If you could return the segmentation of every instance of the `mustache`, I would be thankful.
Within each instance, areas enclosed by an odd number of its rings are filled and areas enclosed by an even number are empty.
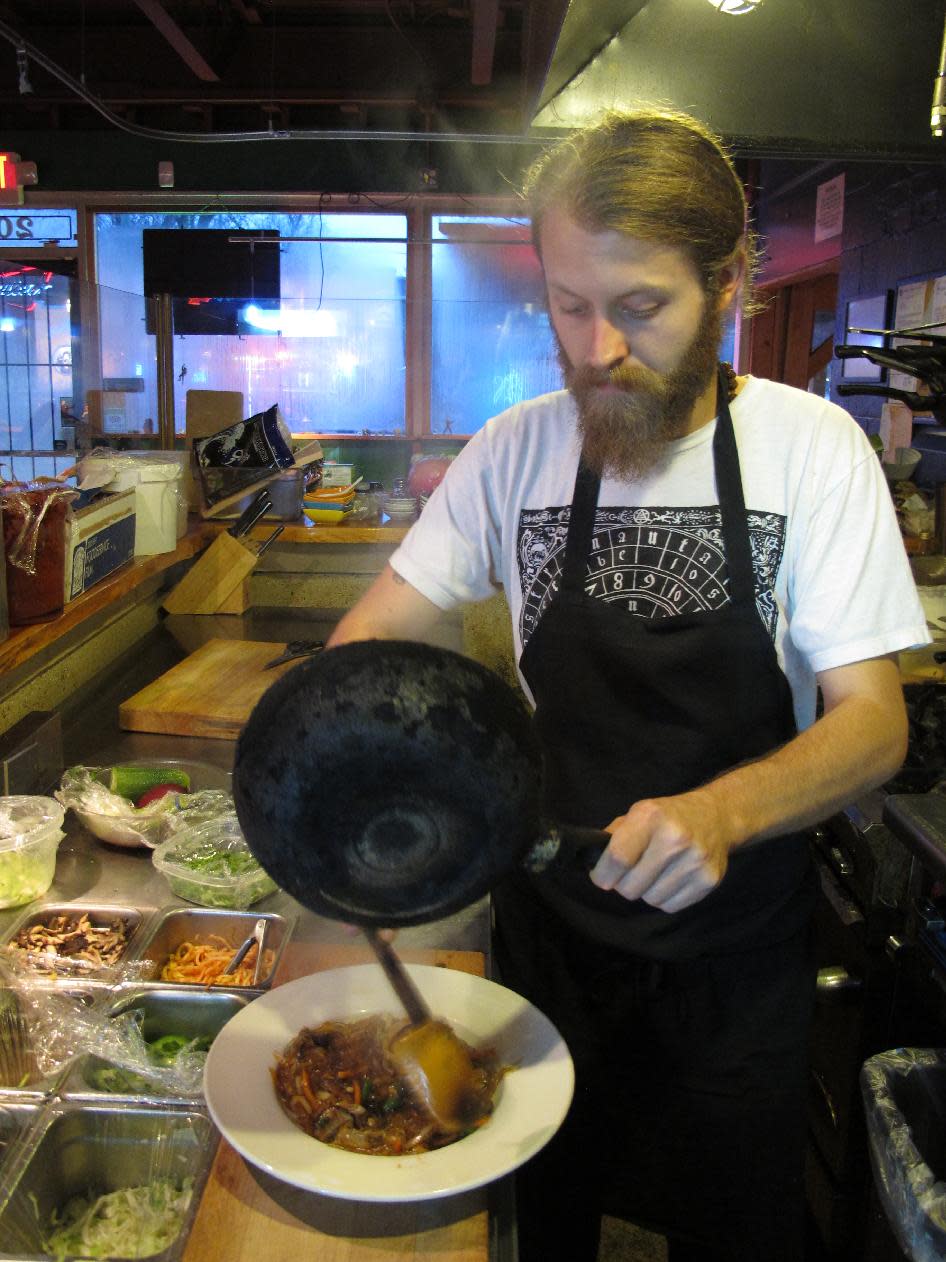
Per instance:
[[[582,392],[607,386],[613,387],[627,393],[644,391],[661,397],[667,394],[667,379],[659,373],[647,367],[624,361],[607,370],[589,365],[581,365],[576,368],[572,368],[568,376],[568,385],[575,391]]]

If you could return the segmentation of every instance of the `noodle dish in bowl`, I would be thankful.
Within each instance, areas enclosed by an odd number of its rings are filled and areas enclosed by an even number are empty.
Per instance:
[[[472,1050],[474,1063],[482,1067],[490,1104],[461,1136],[439,1137],[434,1128],[417,1127],[396,1087],[376,1061],[360,1063],[366,1032],[407,1023],[386,977],[375,964],[322,971],[283,985],[258,998],[230,1020],[213,1042],[206,1065],[204,1085],[208,1108],[220,1132],[252,1164],[291,1185],[335,1197],[365,1201],[402,1202],[445,1197],[486,1184],[511,1172],[541,1149],[560,1127],[570,1104],[574,1078],[569,1051],[552,1023],[524,998],[495,983],[467,973],[426,965],[406,965],[435,1018],[445,1021]],[[349,1080],[348,1099],[332,1097],[312,1070],[319,1057],[339,1049],[352,1063],[334,1062],[334,1076]],[[370,1122],[341,1133],[353,1114]],[[324,1126],[307,1123],[322,1110],[327,1117]]]

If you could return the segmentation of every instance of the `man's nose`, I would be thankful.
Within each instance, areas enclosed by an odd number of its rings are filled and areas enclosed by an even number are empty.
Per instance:
[[[629,356],[629,346],[623,334],[608,318],[596,317],[591,332],[591,340],[588,348],[587,361],[589,365],[598,368],[609,369],[624,361]]]

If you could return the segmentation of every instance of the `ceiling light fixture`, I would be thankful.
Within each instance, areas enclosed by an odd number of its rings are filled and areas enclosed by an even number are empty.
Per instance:
[[[760,7],[762,0],[708,0],[717,11],[733,15],[742,15],[753,11]]]

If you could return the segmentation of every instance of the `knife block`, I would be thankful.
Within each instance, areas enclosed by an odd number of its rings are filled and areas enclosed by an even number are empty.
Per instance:
[[[247,546],[227,533],[223,533],[199,556],[187,573],[163,600],[162,607],[170,614],[212,614],[220,612],[243,612],[243,608],[221,608],[234,599],[234,595],[254,568],[257,560],[256,546]]]

